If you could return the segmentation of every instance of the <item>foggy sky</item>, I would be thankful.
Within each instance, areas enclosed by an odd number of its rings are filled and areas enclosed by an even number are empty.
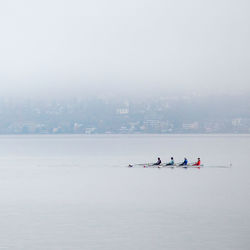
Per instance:
[[[17,94],[24,95],[35,94],[48,95],[52,94],[65,95],[72,93],[80,93],[121,92],[130,93],[157,92],[186,91],[202,93],[219,93],[250,92],[250,86],[250,14],[250,2],[246,0],[212,0],[208,1],[194,0],[128,0],[124,1],[114,0],[89,0],[85,1],[77,0],[45,0],[41,1],[25,0],[0,1],[0,28],[1,32],[0,47],[0,95]]]

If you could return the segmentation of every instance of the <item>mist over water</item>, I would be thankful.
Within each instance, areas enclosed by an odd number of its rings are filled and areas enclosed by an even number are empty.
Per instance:
[[[1,197],[0,218],[2,226],[0,230],[1,240],[0,246],[5,249],[134,249],[249,249],[249,224],[250,218],[248,153],[250,146],[250,136],[223,135],[211,136],[195,135],[131,135],[51,136],[42,135],[38,136],[0,136],[0,193]],[[185,156],[190,162],[200,157],[204,166],[218,166],[232,164],[232,168],[170,169],[146,168],[126,168],[129,163],[154,162],[159,155],[164,162],[174,156],[176,162],[182,161]]]
[[[249,92],[249,63],[250,53],[248,44],[250,36],[248,31],[250,22],[249,14],[250,6],[249,1],[244,0],[234,1],[227,1],[221,0],[205,2],[194,0],[165,1],[161,0],[152,1],[130,0],[125,2],[110,0],[104,2],[100,0],[92,1],[45,0],[41,3],[25,0],[21,2],[15,1],[1,3],[0,14],[0,25],[2,36],[0,43],[1,60],[0,65],[0,75],[1,93],[12,95],[31,96],[53,96],[85,94],[110,93],[131,95],[135,92],[146,94],[159,91],[188,93],[193,92],[202,93],[220,93],[227,94]]]

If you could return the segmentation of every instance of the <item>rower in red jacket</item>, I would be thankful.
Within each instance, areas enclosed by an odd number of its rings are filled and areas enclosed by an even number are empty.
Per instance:
[[[200,159],[199,157],[197,161],[197,162],[192,165],[195,166],[200,166],[200,162],[201,164]]]

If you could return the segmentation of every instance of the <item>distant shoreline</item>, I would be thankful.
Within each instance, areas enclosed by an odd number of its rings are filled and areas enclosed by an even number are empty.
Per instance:
[[[11,136],[28,136],[26,137],[33,136],[53,136],[57,137],[62,136],[72,136],[76,137],[81,136],[85,137],[104,136],[130,136],[171,136],[186,136],[184,137],[193,136],[250,136],[250,133],[170,133],[132,133],[128,134],[122,133],[99,133],[87,134],[81,133],[83,134],[69,133],[62,133],[58,134],[48,133],[38,134],[40,133],[36,133],[32,134],[0,134],[0,137]]]

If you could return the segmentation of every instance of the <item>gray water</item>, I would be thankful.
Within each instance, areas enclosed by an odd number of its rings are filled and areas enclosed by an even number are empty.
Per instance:
[[[249,153],[250,149],[250,136],[244,135],[117,135],[92,135],[56,136],[43,135],[39,136],[0,136],[0,249],[51,249],[55,250],[94,249],[198,249],[250,249],[249,233],[250,209]],[[232,168],[171,169],[161,168],[126,168],[129,163],[154,162],[159,155],[164,162],[174,156],[176,161],[181,161],[185,157],[192,161],[199,157],[205,165],[216,166],[232,164]]]

